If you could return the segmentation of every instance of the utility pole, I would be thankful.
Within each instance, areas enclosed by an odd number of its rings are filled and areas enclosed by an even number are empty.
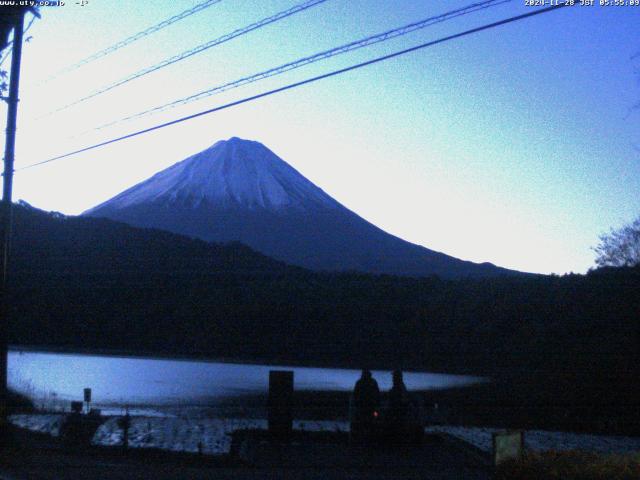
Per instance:
[[[5,152],[4,158],[3,194],[0,206],[0,232],[2,271],[0,277],[0,427],[4,432],[6,423],[8,392],[7,387],[8,341],[8,324],[9,302],[7,274],[10,248],[12,213],[12,188],[14,168],[16,131],[19,83],[25,9],[15,11],[13,30],[13,48],[10,77],[9,94],[5,99],[8,105]]]

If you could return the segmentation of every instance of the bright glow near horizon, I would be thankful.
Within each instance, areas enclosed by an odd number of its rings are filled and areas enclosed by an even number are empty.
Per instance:
[[[640,154],[633,146],[640,143],[640,112],[628,113],[640,96],[634,74],[640,7],[571,7],[448,43],[47,165],[16,173],[14,195],[44,209],[77,215],[158,171],[221,140],[234,136],[260,141],[345,206],[393,235],[460,258],[534,272],[583,272],[593,265],[593,251],[599,234],[634,218],[640,211]],[[456,0],[441,2],[373,0],[333,0],[234,40],[40,121],[33,119],[132,72],[293,5],[295,0],[249,1],[227,0],[89,65],[43,85],[38,83],[63,67],[200,2],[193,0],[156,1],[153,5],[134,1],[90,0],[84,8],[72,2],[58,9],[45,9],[28,33],[33,39],[24,46],[17,154],[17,168],[76,148],[436,38],[531,10],[518,0],[213,97],[151,117],[87,135],[79,135],[88,128],[256,72],[366,36],[472,3]]]

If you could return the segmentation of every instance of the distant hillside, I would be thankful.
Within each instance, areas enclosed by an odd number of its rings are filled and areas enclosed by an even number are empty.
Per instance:
[[[50,214],[24,205],[16,206],[11,274],[15,296],[13,343],[48,343],[87,346],[139,348],[195,353],[340,363],[366,361],[421,365],[480,373],[500,369],[513,361],[526,366],[552,360],[545,356],[550,349],[589,360],[611,346],[610,354],[617,357],[636,336],[628,334],[640,310],[640,281],[638,269],[598,271],[588,275],[515,277],[453,281],[346,273],[316,273],[274,261],[239,244],[217,245],[153,229],[140,229],[109,220]]]
[[[12,268],[17,272],[43,275],[43,264],[47,267],[45,274],[55,276],[127,274],[135,275],[173,275],[221,273],[230,271],[235,273],[292,272],[300,270],[264,256],[237,242],[224,245],[211,243],[155,229],[142,229],[105,219],[92,219],[45,212],[23,202],[15,206]]]

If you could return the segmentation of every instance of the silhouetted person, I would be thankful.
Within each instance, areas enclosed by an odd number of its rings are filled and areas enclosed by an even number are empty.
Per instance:
[[[353,439],[357,441],[365,440],[370,440],[374,430],[374,422],[377,418],[380,397],[380,393],[378,385],[368,369],[363,369],[360,379],[355,384],[353,395],[353,407],[351,423],[351,434]]]
[[[401,370],[394,370],[392,375],[393,383],[388,395],[388,408],[385,420],[388,432],[393,442],[399,442],[401,441],[409,423],[409,413],[410,407],[408,393],[405,385],[403,381],[403,376]]]

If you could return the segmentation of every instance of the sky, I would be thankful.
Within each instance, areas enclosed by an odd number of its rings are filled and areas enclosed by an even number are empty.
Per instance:
[[[334,198],[369,221],[402,239],[463,259],[532,272],[549,273],[584,272],[592,267],[599,235],[640,215],[640,111],[631,109],[640,99],[638,68],[640,6],[597,6],[565,8],[431,47],[364,68],[48,164],[16,172],[13,195],[43,209],[76,215],[217,141],[234,136],[260,141]],[[30,26],[23,52],[16,161],[16,169],[101,141],[507,17],[533,11],[523,0],[509,2],[170,110],[96,131],[94,127],[332,47],[472,4],[475,0],[330,0],[215,47],[63,111],[50,112],[138,70],[295,5],[303,0],[225,0],[82,67],[51,79],[56,72],[135,33],[198,4],[199,0],[158,0],[152,3],[129,0],[87,0],[41,10],[42,17]]]

